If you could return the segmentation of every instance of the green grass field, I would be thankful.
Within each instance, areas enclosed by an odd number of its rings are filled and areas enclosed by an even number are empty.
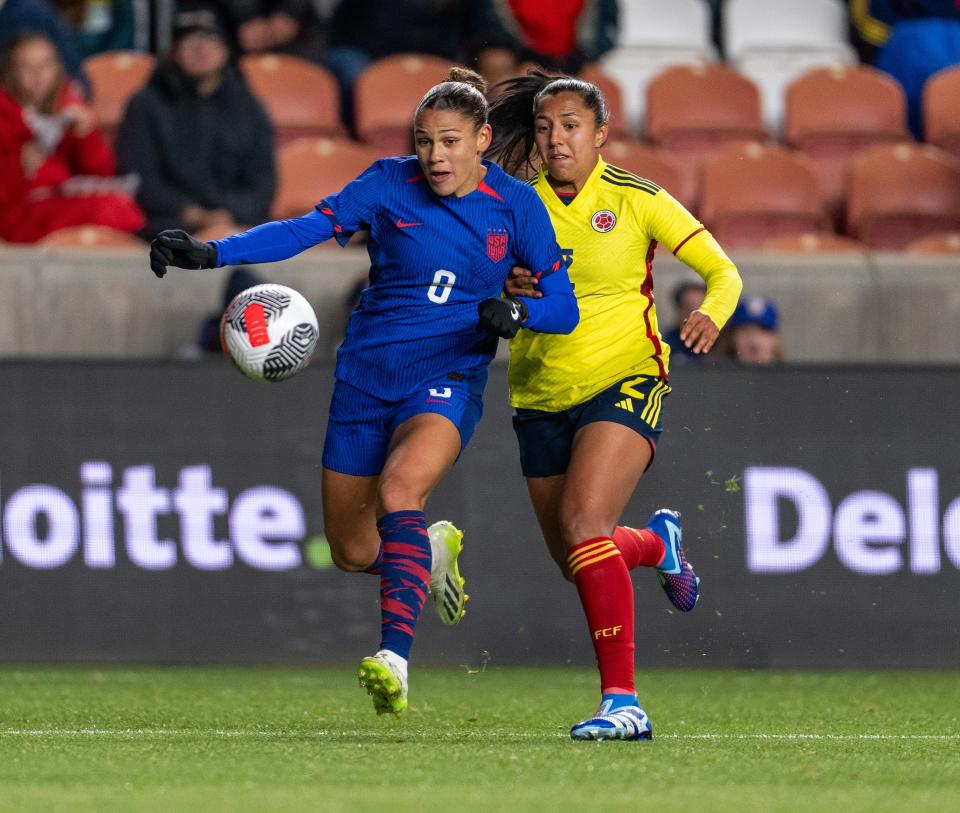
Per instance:
[[[641,699],[652,720],[655,739],[648,743],[571,743],[566,734],[570,724],[594,709],[596,677],[590,669],[420,669],[414,672],[410,712],[401,720],[377,718],[350,669],[131,668],[0,668],[0,810],[89,811],[336,811],[582,810],[731,811],[960,811],[960,674],[953,672],[825,672],[650,670],[640,674]]]

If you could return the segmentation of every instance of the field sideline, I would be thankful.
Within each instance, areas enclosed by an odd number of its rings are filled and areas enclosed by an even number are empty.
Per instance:
[[[566,734],[569,725],[592,710],[596,703],[594,670],[553,668],[419,669],[413,674],[410,712],[401,720],[377,718],[349,668],[65,668],[0,666],[0,811],[301,811],[426,811],[551,809],[706,811],[956,811],[960,805],[960,673],[952,671],[831,672],[649,669],[639,674],[641,699],[655,727],[652,743],[571,743]]]

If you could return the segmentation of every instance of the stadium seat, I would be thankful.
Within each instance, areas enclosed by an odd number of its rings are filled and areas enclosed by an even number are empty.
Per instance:
[[[941,148],[960,159],[960,65],[937,72],[924,85],[922,98],[925,141]]]
[[[665,189],[675,198],[688,208],[693,207],[696,196],[689,177],[685,175],[675,159],[661,150],[640,143],[634,140],[611,140],[602,148],[602,155],[605,161],[656,183]]]
[[[852,158],[860,149],[873,144],[908,141],[912,140],[907,129],[905,95],[897,83],[885,74],[867,66],[848,68],[821,68],[808,72],[791,83],[787,90],[785,122],[785,142],[812,158],[817,172],[825,205],[834,217],[841,212]]]
[[[912,241],[906,246],[906,250],[912,253],[935,254],[960,255],[960,231],[953,231],[933,234]]]
[[[345,139],[301,139],[279,148],[277,159],[278,186],[271,216],[278,219],[300,216],[311,211],[324,196],[338,191],[380,157],[380,151],[372,147]]]
[[[103,226],[91,225],[64,227],[51,233],[38,242],[39,246],[62,248],[143,248],[145,243],[133,234]]]
[[[807,232],[800,234],[793,234],[765,239],[761,248],[766,252],[804,254],[836,253],[863,254],[868,250],[864,244],[852,238],[840,235],[821,232]]]
[[[765,140],[767,135],[762,122],[758,90],[748,79],[722,65],[676,66],[658,75],[647,87],[647,106],[646,135],[653,144],[676,156],[679,161],[687,183],[695,186],[700,170],[706,158],[726,144],[739,141]]]
[[[733,248],[759,248],[771,237],[820,231],[827,229],[828,219],[821,205],[815,174],[806,160],[778,146],[752,142],[725,146],[710,159],[704,169],[700,217],[722,246]]]
[[[751,79],[760,89],[766,125],[772,133],[781,133],[784,108],[783,98],[786,88],[793,79],[816,67],[857,64],[857,54],[847,39],[847,15],[845,7],[836,0],[806,0],[802,4],[792,0],[727,0],[722,7],[724,47],[727,58],[736,69]]]
[[[713,62],[717,60],[717,52],[711,38],[710,8],[703,0],[630,0],[619,3],[620,19],[615,47],[601,58],[600,67],[620,85],[627,128],[636,135],[642,133],[647,84],[660,72],[676,65]]]
[[[345,135],[345,129],[340,120],[340,94],[335,78],[327,69],[301,58],[282,54],[252,54],[241,57],[240,68],[251,90],[263,104],[275,129],[278,144],[285,144],[301,137],[340,136]]]
[[[609,138],[614,139],[630,138],[630,132],[625,115],[620,85],[614,79],[592,62],[584,68],[578,75],[579,78],[596,85],[604,95],[609,116],[608,128]]]
[[[874,249],[903,250],[910,242],[936,233],[960,229],[960,161],[935,147],[924,145],[895,144],[867,147],[855,158],[851,172],[850,194],[847,204],[847,224],[849,233]]]
[[[378,60],[361,73],[354,88],[355,126],[358,137],[387,155],[402,155],[411,153],[413,114],[422,97],[431,87],[447,78],[451,66],[449,60],[425,54],[406,53],[388,56]]]
[[[104,135],[112,144],[130,97],[144,86],[154,69],[156,60],[153,55],[135,51],[120,50],[103,52],[89,57],[84,61],[83,66],[91,82],[92,94],[92,106]]]

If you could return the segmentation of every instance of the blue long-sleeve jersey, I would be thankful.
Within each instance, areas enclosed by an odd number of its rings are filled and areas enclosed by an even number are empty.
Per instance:
[[[257,226],[247,232],[215,242],[219,266],[282,260],[333,236],[343,245],[358,230],[369,230],[370,285],[350,319],[337,359],[336,378],[385,400],[401,400],[425,382],[451,375],[470,377],[484,374],[497,346],[490,336],[478,329],[478,303],[499,295],[512,265],[523,265],[539,276],[543,299],[524,299],[528,308],[527,329],[568,334],[578,324],[579,312],[549,217],[535,191],[486,161],[487,173],[477,190],[461,197],[436,195],[430,189],[415,157],[379,160],[337,194],[326,197],[309,216]]]

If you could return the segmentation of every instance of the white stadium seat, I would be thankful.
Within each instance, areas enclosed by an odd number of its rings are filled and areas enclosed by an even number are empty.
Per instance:
[[[760,88],[765,124],[772,133],[779,134],[782,126],[786,88],[792,80],[813,68],[857,64],[856,52],[847,40],[847,7],[838,0],[755,0],[728,0],[723,6],[723,38],[725,55],[731,65],[751,79]]]
[[[628,129],[637,135],[642,131],[646,86],[654,76],[674,65],[717,61],[718,55],[711,39],[710,9],[705,0],[619,0],[620,21],[616,47],[599,61],[604,71],[620,85]]]

